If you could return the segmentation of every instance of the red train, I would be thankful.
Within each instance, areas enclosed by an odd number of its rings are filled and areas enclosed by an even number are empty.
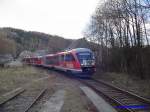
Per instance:
[[[85,77],[89,77],[96,71],[95,64],[95,60],[93,52],[89,49],[85,48],[78,48],[70,50],[62,52],[61,52],[54,54],[50,54],[42,56],[38,56],[34,57],[26,58],[23,59],[23,62],[27,64],[36,65],[50,68],[54,68],[60,70],[71,73],[75,75],[77,75]]]

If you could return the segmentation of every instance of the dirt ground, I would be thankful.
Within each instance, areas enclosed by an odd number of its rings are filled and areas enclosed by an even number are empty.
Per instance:
[[[121,88],[137,94],[146,98],[150,99],[150,79],[148,79],[142,80],[136,77],[134,77],[130,75],[122,73],[96,73],[94,76],[95,79],[99,79],[105,81],[114,85]]]
[[[96,108],[86,96],[80,88],[80,86],[84,86],[79,82],[66,77],[59,72],[46,69],[36,68],[38,67],[32,67],[24,66],[22,67],[18,67],[10,68],[0,69],[0,96],[18,87],[22,87],[26,85],[30,85],[30,83],[34,84],[34,83],[38,82],[45,86],[47,89],[47,91],[45,93],[36,103],[29,111],[30,112],[42,112],[44,108],[44,104],[49,100],[51,99],[51,98],[54,94],[56,92],[59,90],[63,90],[65,91],[64,102],[60,112],[97,112]],[[42,78],[45,78],[46,76],[47,78],[43,80]],[[13,107],[13,103],[12,101],[12,106],[10,107]],[[18,111],[14,111],[12,112],[16,112]]]
[[[48,74],[51,76],[48,80],[47,87],[48,85],[48,90],[46,94],[43,99],[36,104],[30,111],[31,112],[41,112],[40,110],[44,109],[43,108],[43,104],[47,102],[56,91],[61,90],[65,90],[66,94],[65,93],[64,103],[60,111],[61,112],[95,112],[97,111],[95,107],[89,100],[86,96],[81,90],[79,87],[83,85],[79,82],[78,81],[67,78],[60,73],[55,71],[52,71],[52,72]]]

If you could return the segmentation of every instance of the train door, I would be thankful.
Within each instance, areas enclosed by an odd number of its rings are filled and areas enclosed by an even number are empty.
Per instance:
[[[59,64],[61,67],[65,67],[64,56],[64,54],[60,54],[62,55],[59,55]]]
[[[65,64],[66,68],[71,69],[75,68],[74,67],[74,63],[75,59],[71,53],[67,54],[65,56],[65,61],[66,63]]]

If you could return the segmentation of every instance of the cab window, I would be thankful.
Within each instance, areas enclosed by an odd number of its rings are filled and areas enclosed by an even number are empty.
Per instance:
[[[65,61],[74,61],[75,60],[72,54],[66,54],[65,57]]]

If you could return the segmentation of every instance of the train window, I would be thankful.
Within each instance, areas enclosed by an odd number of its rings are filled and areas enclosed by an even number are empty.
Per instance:
[[[80,61],[85,60],[90,60],[94,59],[94,55],[92,53],[88,52],[79,52],[81,53],[77,53],[77,56]]]
[[[59,64],[59,56],[55,56],[55,63],[56,65]]]
[[[52,60],[51,57],[46,57],[46,64],[52,64]]]
[[[66,54],[65,57],[65,61],[74,61],[75,60],[72,54]]]
[[[64,55],[61,55],[61,60],[63,63],[64,59]]]

